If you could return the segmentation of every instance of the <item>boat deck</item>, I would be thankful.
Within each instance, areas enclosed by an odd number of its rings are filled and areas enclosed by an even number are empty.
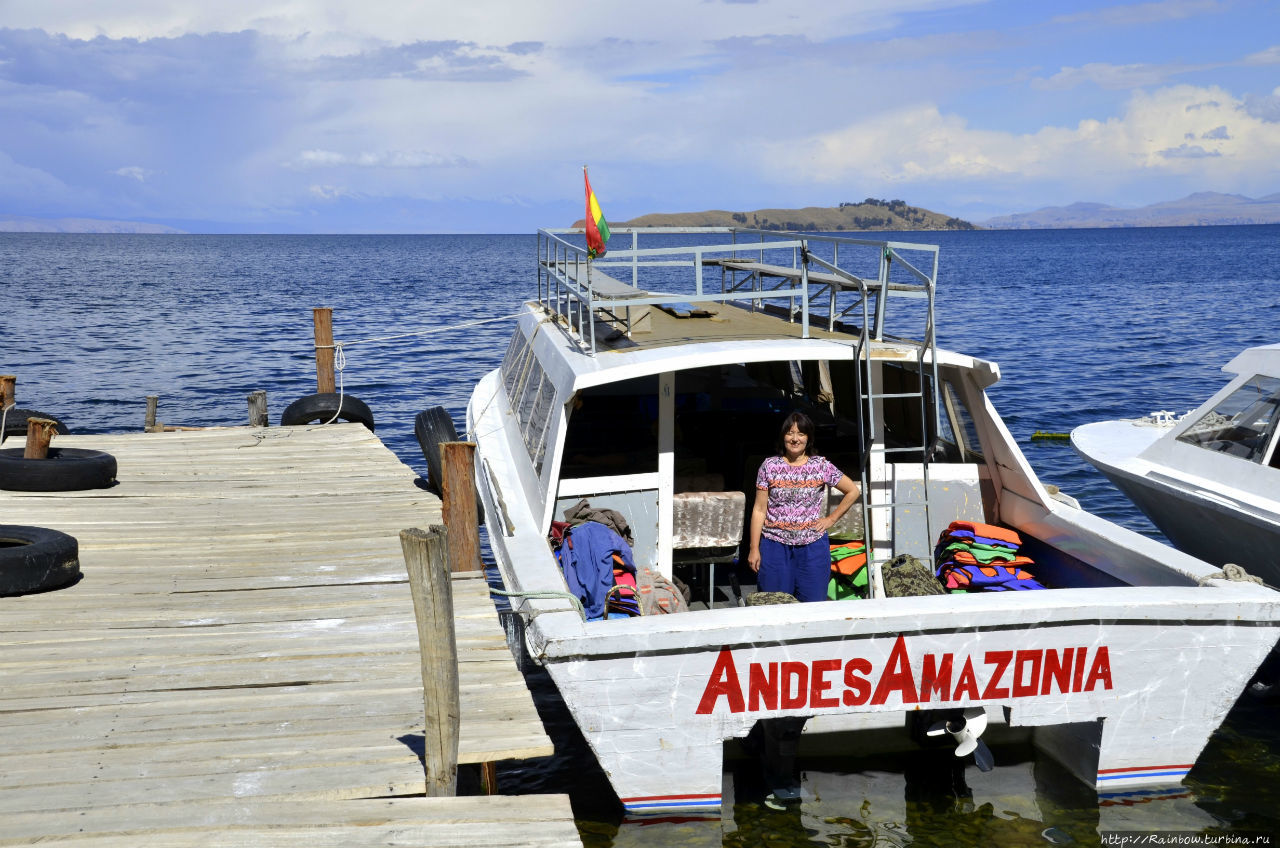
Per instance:
[[[423,702],[414,611],[397,532],[440,522],[439,500],[414,485],[415,474],[359,424],[317,427],[212,429],[186,432],[56,438],[54,446],[105,449],[119,460],[118,485],[104,490],[64,493],[0,492],[3,522],[54,528],[78,537],[83,580],[59,591],[0,599],[0,721],[6,742],[0,753],[0,846],[54,838],[97,844],[401,844],[453,844],[463,837],[473,845],[579,845],[567,797],[410,798],[423,792]],[[453,580],[461,688],[460,763],[475,763],[550,755],[554,751],[509,651],[482,577],[461,575]]]

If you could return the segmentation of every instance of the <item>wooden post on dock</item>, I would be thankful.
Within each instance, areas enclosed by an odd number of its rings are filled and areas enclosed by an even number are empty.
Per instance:
[[[267,393],[263,390],[257,390],[247,395],[249,425],[255,427],[268,427]]]
[[[434,525],[427,531],[416,528],[401,530],[400,537],[412,594],[419,640],[425,714],[424,764],[427,797],[452,796],[456,794],[460,714],[458,664],[454,625],[452,583],[447,561],[448,532],[444,526]]]
[[[474,461],[475,444],[470,442],[441,442],[438,446],[440,452],[441,468],[442,516],[448,529],[448,557],[450,570],[454,572],[483,571],[478,532],[477,496],[475,488]],[[498,793],[496,763],[484,762],[479,765],[483,792],[490,795]]]
[[[332,309],[327,307],[313,308],[313,316],[317,377],[317,393],[335,393],[334,362],[335,358],[332,325]]]
[[[43,418],[32,417],[27,419],[28,429],[24,455],[24,459],[46,459],[50,442],[57,429],[57,422]]]
[[[0,375],[0,411],[6,409],[15,403],[16,387],[16,375]]]
[[[449,565],[452,572],[483,571],[483,565],[480,555],[474,469],[475,444],[470,442],[440,442],[439,446],[441,462],[442,517],[449,530]]]
[[[144,432],[153,432],[160,428],[156,421],[158,405],[158,396],[151,395],[146,398],[147,405],[144,426]]]

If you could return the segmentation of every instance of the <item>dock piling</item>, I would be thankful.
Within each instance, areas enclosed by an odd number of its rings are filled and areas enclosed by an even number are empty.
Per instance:
[[[334,369],[335,356],[332,326],[332,307],[313,308],[313,318],[317,376],[317,393],[334,393],[336,387]]]
[[[155,432],[163,429],[163,425],[157,423],[158,395],[150,395],[146,397],[147,404],[144,425],[144,432]]]
[[[0,375],[0,410],[5,409],[15,404],[16,384],[16,375]]]
[[[249,425],[255,427],[268,427],[267,393],[263,390],[257,390],[247,395]]]
[[[50,442],[57,429],[57,422],[44,418],[32,417],[27,420],[28,427],[26,444],[24,454],[24,459],[46,459]]]
[[[449,565],[452,572],[483,571],[483,565],[480,555],[478,531],[479,520],[475,487],[474,462],[475,444],[470,442],[440,442],[439,446],[441,461],[442,518],[449,529]]]
[[[427,797],[452,796],[456,794],[460,714],[458,660],[454,626],[452,582],[447,561],[449,532],[442,526],[433,524],[428,531],[412,528],[400,531],[401,545],[409,578],[419,639],[425,715],[424,763]]]

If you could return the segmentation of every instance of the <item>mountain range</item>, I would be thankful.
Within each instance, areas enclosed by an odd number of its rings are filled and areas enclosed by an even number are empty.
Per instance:
[[[179,234],[186,231],[163,225],[150,223],[82,218],[40,218],[0,214],[0,232],[47,233],[113,233]]]
[[[1096,203],[1074,203],[1067,206],[1042,208],[1032,212],[998,216],[982,222],[982,227],[997,229],[1032,229],[1195,226],[1280,223],[1280,192],[1254,199],[1242,195],[1200,191],[1179,200],[1156,203],[1138,208],[1125,208]]]

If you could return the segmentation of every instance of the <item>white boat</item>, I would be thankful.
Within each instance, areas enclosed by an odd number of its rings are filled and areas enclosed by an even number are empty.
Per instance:
[[[1056,500],[1040,483],[984,393],[1000,377],[996,364],[937,347],[932,334],[939,250],[934,246],[757,231],[721,230],[630,232],[632,246],[591,262],[571,231],[540,230],[537,263],[539,297],[527,304],[500,368],[481,378],[466,410],[490,544],[513,605],[525,618],[530,656],[545,666],[629,814],[719,809],[724,740],[746,736],[758,719],[807,715],[806,734],[837,730],[909,741],[912,714],[964,707],[1012,728],[1033,728],[1034,742],[1088,785],[1107,790],[1180,783],[1280,633],[1280,594],[1260,585],[1211,578],[1213,566]],[[862,484],[861,522],[870,556],[871,598],[775,606],[725,606],[612,620],[585,620],[547,541],[552,522],[581,500],[622,513],[634,530],[636,564],[669,577],[679,561],[731,558],[760,459],[770,452],[783,415],[799,406],[819,420],[817,449]],[[880,566],[898,553],[932,562],[934,542],[953,519],[984,522],[1017,531],[1045,590],[896,597],[884,595]],[[701,515],[711,530],[688,526]]]
[[[1223,367],[1233,377],[1202,406],[1180,417],[1164,411],[1143,419],[1103,421],[1077,427],[1071,434],[1072,446],[1141,509],[1174,546],[1210,563],[1236,563],[1276,587],[1280,586],[1280,344],[1247,348]]]

